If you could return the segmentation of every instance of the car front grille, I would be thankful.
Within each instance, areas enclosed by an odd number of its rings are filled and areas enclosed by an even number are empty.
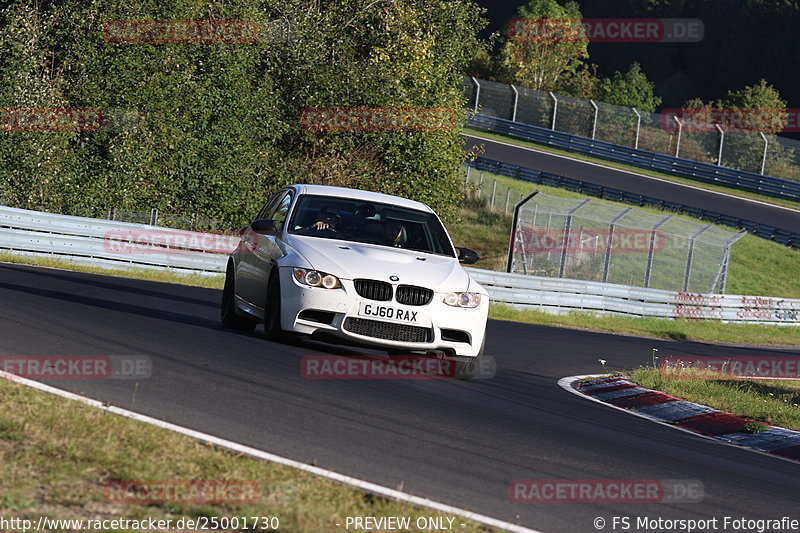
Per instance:
[[[391,284],[382,281],[365,279],[354,279],[354,285],[357,293],[361,296],[368,299],[380,301],[388,301],[392,299],[392,288]]]
[[[407,305],[418,306],[427,305],[432,299],[434,292],[430,289],[415,286],[405,285],[401,285],[397,287],[396,298],[397,302]]]
[[[421,343],[430,342],[431,336],[431,331],[429,328],[357,318],[349,317],[344,321],[344,329],[356,334],[370,337],[404,342]]]

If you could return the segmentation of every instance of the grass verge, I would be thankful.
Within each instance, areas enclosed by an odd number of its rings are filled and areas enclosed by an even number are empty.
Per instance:
[[[568,157],[574,159],[594,163],[613,168],[677,183],[748,199],[756,200],[770,204],[795,209],[800,209],[800,202],[786,199],[773,197],[729,187],[679,177],[630,165],[623,164],[589,156],[517,139],[507,136],[470,129],[465,129],[462,133],[475,136],[503,142],[540,151]]]
[[[0,424],[0,516],[33,520],[35,525],[40,515],[55,519],[113,520],[172,519],[174,524],[182,517],[278,517],[280,531],[304,532],[341,531],[347,516],[388,516],[411,517],[412,524],[420,517],[447,517],[434,511],[385,499],[288,467],[238,454],[147,424],[104,412],[79,403],[50,395],[0,378],[1,407]],[[108,502],[105,484],[125,481],[164,482],[204,481],[253,482],[257,488],[253,501],[232,503],[160,503],[146,505]],[[482,526],[456,516],[452,526],[466,532],[487,531]],[[55,530],[76,532],[80,529],[65,527]],[[122,527],[104,530],[139,531]]]
[[[800,430],[800,380],[688,379],[673,379],[663,376],[660,369],[648,368],[640,368],[629,373],[633,381],[644,387],[664,392],[681,398],[763,423],[775,425],[795,430]],[[756,433],[758,428],[753,428]]]

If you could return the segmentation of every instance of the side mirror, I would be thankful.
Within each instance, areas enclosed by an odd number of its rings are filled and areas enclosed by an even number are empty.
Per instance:
[[[250,228],[256,233],[260,234],[271,233],[275,232],[277,228],[276,228],[274,220],[268,219],[257,219],[250,224]]]
[[[475,251],[469,248],[463,247],[457,247],[458,253],[458,258],[459,262],[466,264],[474,264],[480,259],[480,255]]]

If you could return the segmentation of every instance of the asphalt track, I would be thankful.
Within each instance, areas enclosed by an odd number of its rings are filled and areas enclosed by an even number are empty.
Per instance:
[[[679,203],[748,220],[794,232],[800,231],[800,211],[768,205],[764,203],[735,197],[699,188],[703,184],[698,182],[697,187],[690,187],[680,184],[586,162],[505,143],[464,135],[466,142],[465,149],[469,149],[477,145],[483,145],[485,150],[481,155],[487,158],[608,187]]]
[[[51,385],[154,417],[280,455],[547,532],[594,531],[593,518],[623,516],[661,518],[705,518],[729,516],[756,518],[800,517],[797,506],[800,483],[800,464],[711,441],[643,420],[578,397],[558,387],[557,380],[563,376],[601,372],[598,357],[607,360],[608,370],[621,370],[649,362],[654,346],[663,355],[759,355],[798,357],[799,351],[732,348],[696,343],[652,340],[498,321],[489,323],[487,352],[497,358],[496,378],[477,382],[438,380],[312,380],[301,378],[299,362],[304,355],[361,353],[365,351],[307,342],[297,346],[268,343],[258,330],[250,336],[220,329],[217,318],[220,292],[214,290],[0,263],[0,355],[145,355],[153,359],[153,377],[139,382],[133,405],[134,382],[122,380],[49,380]],[[513,479],[700,479],[706,488],[704,501],[692,504],[527,504],[510,502],[507,488]]]

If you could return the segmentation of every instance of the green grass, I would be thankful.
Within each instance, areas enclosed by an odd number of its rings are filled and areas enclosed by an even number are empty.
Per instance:
[[[781,426],[789,429],[800,430],[800,380],[749,380],[727,379],[671,379],[659,369],[647,368],[639,368],[630,373],[632,380],[644,387],[661,391],[681,398],[763,423]],[[757,424],[748,429],[754,433],[765,430],[763,425]]]
[[[0,378],[3,418],[0,427],[0,516],[37,520],[40,515],[58,519],[140,519],[148,517],[177,520],[181,517],[231,517],[274,516],[280,519],[280,531],[307,533],[343,531],[345,516],[410,516],[413,524],[419,516],[448,516],[427,509],[389,500],[285,466],[244,456],[147,424],[104,412],[76,402],[56,397]],[[147,505],[110,503],[106,499],[104,485],[110,482],[133,481],[211,481],[254,482],[258,488],[255,502],[222,504],[159,503]],[[460,531],[475,533],[488,530],[475,523],[457,516],[452,524]]]
[[[752,324],[723,324],[718,321],[708,320],[698,320],[643,318],[619,316],[599,316],[585,312],[575,312],[563,315],[555,315],[532,309],[520,309],[501,304],[493,304],[490,308],[490,317],[494,319],[554,326],[575,328],[664,339],[746,345],[800,345],[800,328],[789,326],[768,326]]]
[[[706,183],[659,172],[597,158],[517,139],[502,135],[470,129],[465,129],[463,133],[483,138],[500,141],[541,151],[569,157],[575,159],[599,164],[609,167],[636,173],[699,188],[723,193],[738,197],[756,200],[771,204],[794,209],[800,209],[800,202],[786,199],[773,197],[720,185]]]

